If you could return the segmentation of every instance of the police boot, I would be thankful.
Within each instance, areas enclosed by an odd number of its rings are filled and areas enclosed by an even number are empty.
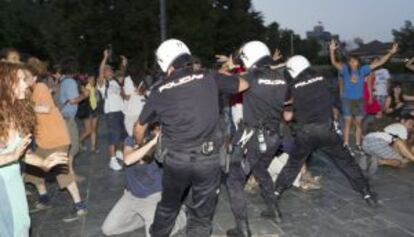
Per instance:
[[[226,235],[229,237],[250,237],[252,236],[248,223],[247,219],[245,220],[240,219],[236,219],[236,227],[232,229],[227,230]]]
[[[276,196],[267,201],[265,201],[266,205],[266,209],[265,210],[261,212],[261,216],[266,219],[269,219],[273,221],[278,224],[282,222],[282,216],[281,212],[279,208],[277,197]]]

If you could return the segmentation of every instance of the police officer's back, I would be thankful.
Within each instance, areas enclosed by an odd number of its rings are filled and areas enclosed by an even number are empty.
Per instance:
[[[287,89],[287,83],[281,69],[272,69],[267,66],[261,66],[260,64],[270,63],[266,59],[261,62],[259,62],[258,67],[249,71],[244,77],[249,83],[250,87],[249,90],[244,93],[243,104],[244,121],[248,126],[255,127],[263,126],[268,129],[274,130],[278,129],[284,105],[286,91]]]
[[[157,51],[157,59],[161,69],[168,74],[162,83],[152,91],[140,116],[135,131],[136,141],[141,142],[146,124],[157,118],[162,130],[162,145],[166,153],[164,163],[162,199],[158,205],[151,231],[152,236],[168,236],[173,228],[176,217],[187,194],[191,190],[191,204],[188,208],[189,221],[188,226],[193,227],[187,230],[187,236],[209,236],[211,231],[211,221],[215,209],[220,181],[221,173],[217,142],[215,135],[219,120],[219,107],[218,97],[219,93],[236,93],[247,88],[248,84],[243,80],[232,77],[228,77],[207,71],[193,71],[191,64],[191,52],[182,41],[171,39],[161,44]]]
[[[361,170],[355,160],[343,146],[342,138],[335,132],[332,121],[332,106],[329,89],[325,78],[312,71],[309,61],[304,56],[295,56],[287,61],[287,69],[293,80],[291,87],[291,91],[293,98],[293,104],[294,116],[299,125],[295,140],[295,147],[288,162],[281,172],[277,180],[275,187],[275,193],[279,196],[293,183],[304,163],[311,153],[318,149],[322,149],[330,160],[336,165],[349,181],[354,189],[361,194],[364,199],[371,205],[376,205],[376,199],[374,194],[370,191],[370,187]]]
[[[251,233],[248,222],[247,203],[247,199],[244,189],[245,181],[252,173],[260,185],[262,196],[266,205],[265,210],[261,213],[264,217],[277,221],[280,219],[273,192],[273,182],[267,170],[277,151],[280,143],[279,128],[282,113],[284,105],[287,88],[287,84],[283,72],[279,69],[272,69],[273,61],[270,55],[270,51],[266,45],[259,41],[252,41],[245,44],[240,51],[240,58],[248,71],[243,77],[249,82],[250,88],[243,95],[243,116],[245,125],[242,130],[239,128],[238,134],[244,134],[239,137],[244,139],[250,132],[251,138],[243,145],[238,145],[241,141],[236,141],[233,157],[226,183],[230,199],[231,208],[235,218],[236,226],[227,231],[227,236],[250,237]]]

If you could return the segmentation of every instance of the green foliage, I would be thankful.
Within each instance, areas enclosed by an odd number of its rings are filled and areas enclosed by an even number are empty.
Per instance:
[[[113,45],[114,55],[123,54],[130,58],[131,66],[140,67],[151,67],[154,63],[154,51],[159,43],[159,1],[151,0],[0,0],[0,48],[7,47],[14,47],[27,54],[34,55],[54,63],[65,57],[75,57],[80,63],[82,70],[96,70],[102,55],[102,50],[109,44]],[[316,42],[302,39],[291,30],[283,29],[275,22],[267,26],[264,25],[262,14],[252,9],[251,0],[167,0],[167,36],[181,39],[189,45],[195,55],[199,56],[207,65],[213,62],[215,54],[227,54],[232,52],[249,40],[261,40],[267,43],[272,51],[279,47],[285,56],[290,56],[291,38],[292,36],[295,53],[307,54],[311,59],[317,58],[318,46]]]
[[[414,54],[414,26],[412,22],[410,21],[406,21],[403,27],[402,27],[398,30],[393,30],[393,34],[396,42],[398,42],[400,47],[400,53],[405,56],[410,57]]]

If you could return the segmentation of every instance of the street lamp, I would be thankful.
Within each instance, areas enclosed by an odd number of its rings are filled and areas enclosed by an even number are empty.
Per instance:
[[[160,0],[160,36],[161,42],[162,42],[166,40],[166,0]]]

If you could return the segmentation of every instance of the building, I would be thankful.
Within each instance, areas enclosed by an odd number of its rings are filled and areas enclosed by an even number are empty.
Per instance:
[[[339,35],[334,35],[328,31],[325,31],[324,27],[321,22],[318,25],[314,27],[313,31],[308,31],[306,34],[308,39],[314,39],[318,41],[318,42],[321,46],[321,51],[319,52],[319,56],[328,56],[329,54],[329,44],[332,39],[334,39],[338,42],[340,41],[339,39]]]
[[[357,49],[350,51],[350,54],[354,55],[359,57],[362,61],[369,62],[376,58],[380,57],[388,53],[389,49],[392,47],[392,43],[384,43],[380,41],[376,40],[366,44],[361,44]]]

